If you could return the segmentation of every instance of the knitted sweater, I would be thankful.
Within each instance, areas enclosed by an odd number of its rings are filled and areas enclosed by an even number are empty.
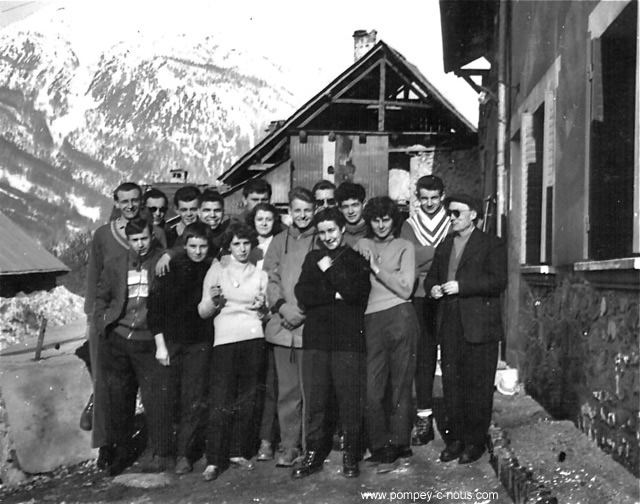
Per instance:
[[[216,308],[210,294],[211,288],[219,285],[222,290],[222,307],[214,319],[215,336],[214,341],[214,347],[226,344],[260,338],[264,337],[260,315],[258,311],[250,308],[258,295],[265,296],[267,287],[267,274],[259,269],[252,263],[240,263],[230,255],[224,257],[219,261],[214,261],[204,279],[202,298],[198,306],[198,311],[201,317],[205,318],[213,316],[216,312]]]
[[[371,290],[365,314],[379,312],[409,301],[413,290],[416,276],[414,247],[412,243],[402,238],[391,237],[382,242],[375,239],[363,238],[356,244],[356,250],[369,250],[373,256],[379,269],[378,275],[371,271]]]
[[[193,344],[208,341],[213,341],[213,323],[211,319],[202,319],[198,312],[198,305],[202,297],[202,287],[205,276],[211,264],[211,260],[206,259],[199,263],[192,261],[184,254],[172,261],[171,268],[166,275],[156,278],[156,284],[149,295],[149,308],[147,318],[148,325],[153,334],[163,333],[165,341],[174,343],[187,344]]]

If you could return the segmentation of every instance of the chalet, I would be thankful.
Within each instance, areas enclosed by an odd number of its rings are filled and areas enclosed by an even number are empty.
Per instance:
[[[484,160],[485,197],[496,200],[495,230],[508,241],[509,282],[506,300],[507,362],[518,369],[526,390],[556,417],[571,419],[603,449],[636,475],[640,473],[639,373],[640,227],[640,67],[638,63],[638,5],[636,0],[542,2],[538,1],[480,0],[474,2],[440,0],[445,69],[466,78],[482,95],[478,139]],[[481,70],[476,60],[484,57],[490,64],[490,70]]]
[[[311,188],[317,181],[324,179],[338,184],[347,180],[362,184],[369,195],[388,195],[403,204],[410,203],[412,196],[411,183],[421,176],[431,173],[442,176],[448,189],[463,190],[479,195],[481,183],[477,159],[477,130],[418,70],[397,51],[382,41],[376,42],[376,32],[355,31],[355,62],[286,120],[273,122],[266,137],[224,172],[218,180],[228,189],[224,193],[228,214],[241,211],[242,188],[247,179],[264,177],[273,187],[272,201],[279,206],[286,206],[288,190],[296,186]]]
[[[50,290],[56,287],[56,280],[58,276],[69,272],[69,268],[48,252],[38,243],[32,239],[18,226],[0,212],[0,297],[12,297],[21,292],[28,293],[39,290]]]

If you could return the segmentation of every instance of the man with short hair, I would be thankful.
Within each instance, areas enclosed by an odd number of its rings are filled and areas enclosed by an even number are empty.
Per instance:
[[[141,203],[142,191],[139,185],[131,182],[126,182],[119,185],[114,192],[114,205],[120,214],[118,218],[98,228],[93,236],[87,267],[87,278],[85,296],[84,311],[87,316],[87,338],[89,342],[92,378],[94,387],[92,429],[92,446],[100,449],[97,464],[100,469],[104,469],[110,464],[113,457],[112,440],[105,421],[107,406],[106,388],[101,374],[98,338],[94,322],[94,308],[98,283],[106,262],[118,256],[126,255],[129,249],[129,244],[126,239],[125,228],[128,222],[138,217]],[[153,227],[153,236],[160,246],[166,246],[166,239],[163,231],[157,227]]]
[[[347,181],[340,184],[335,191],[335,199],[340,210],[345,218],[346,222],[344,237],[346,243],[353,248],[358,241],[366,235],[367,229],[367,225],[363,218],[364,203],[366,199],[365,189],[362,185]]]
[[[107,468],[109,475],[114,476],[120,473],[131,463],[130,442],[133,432],[137,390],[140,389],[154,455],[153,464],[149,469],[154,472],[164,471],[171,466],[170,453],[171,419],[168,393],[161,391],[161,374],[170,372],[156,361],[156,342],[147,325],[147,299],[154,280],[154,266],[160,254],[152,237],[152,223],[140,217],[136,217],[127,222],[124,230],[130,251],[115,256],[105,263],[96,295],[94,316],[96,331],[100,336],[99,344],[100,352],[99,366],[106,383],[108,411],[106,412],[108,429],[113,445],[113,458]]]
[[[208,257],[215,258],[218,254],[225,231],[229,224],[229,220],[224,221],[224,200],[220,194],[216,191],[211,189],[206,189],[198,197],[196,214],[197,218],[197,222],[201,222],[207,226],[208,239],[211,245],[208,250]],[[161,277],[170,270],[170,262],[175,258],[185,253],[183,236],[178,236],[172,248],[168,248],[156,264],[156,274]]]
[[[265,339],[274,345],[274,355],[278,381],[278,414],[283,451],[277,461],[278,467],[291,467],[300,454],[300,446],[303,439],[302,350],[302,334],[305,315],[299,304],[294,291],[307,252],[315,248],[315,229],[313,219],[315,207],[313,194],[306,189],[298,187],[289,192],[289,214],[293,223],[286,230],[274,237],[267,251],[262,269],[268,273],[267,300],[273,314],[265,329]]]
[[[323,209],[336,206],[335,192],[336,186],[332,182],[325,180],[321,180],[315,184],[312,190],[315,199],[316,211],[317,212]]]
[[[146,207],[153,219],[153,225],[164,229],[165,223],[165,216],[168,209],[168,200],[165,193],[155,188],[151,188],[144,193],[143,198],[143,206]]]
[[[186,226],[197,221],[197,213],[199,205],[200,190],[195,186],[186,186],[178,189],[174,196],[174,203],[175,209],[180,219],[178,223],[166,231],[167,235],[167,243],[169,248],[173,247]]]
[[[420,335],[418,340],[415,385],[417,404],[417,416],[411,441],[414,446],[424,445],[434,439],[433,420],[433,388],[437,359],[438,343],[435,332],[436,306],[433,300],[426,297],[424,282],[432,262],[435,250],[448,233],[450,222],[443,204],[445,194],[443,180],[433,174],[419,178],[416,184],[416,196],[419,204],[414,213],[403,224],[400,236],[413,243],[416,255],[416,264],[418,275],[417,283],[413,298],[413,303],[420,326]]]
[[[438,304],[437,330],[442,347],[442,372],[447,440],[447,445],[440,455],[440,461],[447,462],[458,459],[459,464],[470,463],[480,458],[484,452],[487,433],[491,420],[495,373],[498,359],[498,344],[502,337],[501,295],[507,285],[507,262],[505,245],[498,238],[486,234],[476,227],[476,221],[482,217],[481,202],[466,194],[450,195],[445,202],[450,216],[452,233],[437,247],[431,268],[425,282],[425,289]]]

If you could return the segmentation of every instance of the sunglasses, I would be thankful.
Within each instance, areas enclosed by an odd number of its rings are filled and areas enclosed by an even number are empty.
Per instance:
[[[448,215],[453,217],[455,218],[459,218],[462,212],[468,212],[471,210],[460,210],[455,209],[451,210],[447,210]]]
[[[316,199],[315,201],[317,206],[324,206],[322,205],[335,206],[337,201],[333,198],[330,198],[326,199]]]
[[[163,206],[163,207],[162,207],[151,206],[147,207],[150,212],[153,213],[157,212],[166,213],[167,209],[168,208]]]

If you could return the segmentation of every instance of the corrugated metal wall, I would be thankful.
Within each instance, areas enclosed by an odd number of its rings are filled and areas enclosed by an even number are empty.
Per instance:
[[[290,145],[291,160],[293,164],[293,187],[300,186],[311,189],[316,182],[322,180],[323,174],[323,136],[315,135],[308,135],[306,143],[300,143],[299,136],[291,136]]]
[[[365,186],[367,197],[388,195],[389,156],[388,149],[388,136],[368,136],[365,144],[359,143],[358,136],[351,136],[352,144],[352,152],[351,156],[352,162],[355,167],[354,182]],[[336,180],[336,185],[341,181]]]

